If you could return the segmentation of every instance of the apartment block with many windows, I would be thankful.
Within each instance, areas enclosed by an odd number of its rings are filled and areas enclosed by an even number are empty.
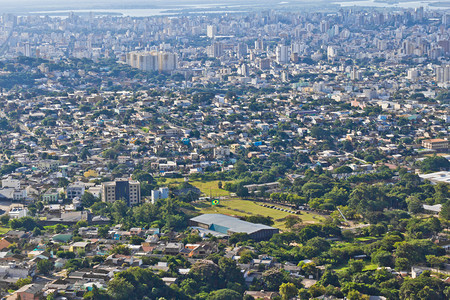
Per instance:
[[[124,179],[118,179],[114,181],[102,183],[102,201],[112,203],[118,200],[124,200],[128,206],[132,206],[137,205],[141,203],[141,199],[140,182],[132,180]]]

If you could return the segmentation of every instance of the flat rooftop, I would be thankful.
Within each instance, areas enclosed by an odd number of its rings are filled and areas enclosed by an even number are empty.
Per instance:
[[[428,180],[434,183],[442,182],[446,183],[450,183],[450,171],[439,171],[441,172],[436,172],[428,174],[420,174],[419,176],[420,178]]]

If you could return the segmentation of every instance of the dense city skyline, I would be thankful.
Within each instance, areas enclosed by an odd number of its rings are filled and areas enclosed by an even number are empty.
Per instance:
[[[445,3],[410,1],[364,1],[331,3],[327,1],[233,1],[223,4],[212,1],[36,1],[0,2],[0,298],[10,300],[251,300],[260,299],[293,300],[441,300],[450,299],[450,13]]]

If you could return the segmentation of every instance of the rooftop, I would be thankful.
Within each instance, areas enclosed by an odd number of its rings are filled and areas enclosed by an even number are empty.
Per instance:
[[[243,232],[249,234],[256,232],[260,230],[277,230],[276,228],[261,224],[257,224],[241,220],[237,218],[221,214],[205,214],[192,218],[191,221],[197,222],[209,225],[210,229],[214,231],[214,225],[225,227],[228,231],[235,232]]]

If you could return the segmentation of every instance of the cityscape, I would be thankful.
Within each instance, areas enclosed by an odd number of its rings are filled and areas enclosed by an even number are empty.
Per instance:
[[[391,300],[450,299],[450,162],[449,143],[450,115],[450,1],[292,1],[231,1],[227,4],[196,0],[143,3],[136,1],[47,1],[21,0],[0,2],[0,68],[0,298],[9,300],[66,299],[113,300],[117,299],[194,300],[308,299]]]

